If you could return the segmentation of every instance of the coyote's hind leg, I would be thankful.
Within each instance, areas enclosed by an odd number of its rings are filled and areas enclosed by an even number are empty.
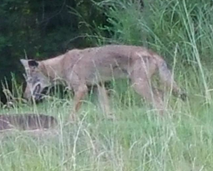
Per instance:
[[[148,102],[152,104],[152,106],[158,110],[160,114],[163,114],[165,110],[165,106],[163,102],[163,96],[161,91],[159,91],[151,86],[151,75],[148,75],[144,70],[138,69],[139,70],[135,70],[131,73],[131,77],[130,77],[132,84],[132,86],[136,92],[140,95]]]
[[[98,96],[100,103],[100,105],[104,113],[106,114],[107,118],[112,119],[114,120],[115,118],[111,112],[110,108],[109,101],[106,89],[103,83],[101,83],[97,85],[98,89],[98,94],[99,98]]]

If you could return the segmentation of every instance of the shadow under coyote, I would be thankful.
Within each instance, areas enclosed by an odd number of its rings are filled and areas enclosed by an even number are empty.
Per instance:
[[[54,128],[58,123],[57,119],[55,117],[41,114],[4,114],[0,115],[0,131],[8,130],[12,129],[25,130],[32,130],[43,129],[47,129]]]

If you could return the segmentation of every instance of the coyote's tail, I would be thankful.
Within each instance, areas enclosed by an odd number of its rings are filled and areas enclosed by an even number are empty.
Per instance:
[[[172,76],[171,72],[167,66],[166,62],[162,59],[158,66],[159,71],[159,75],[163,83],[168,87],[172,89],[172,94],[180,98],[184,101],[186,100],[186,93],[179,88],[177,84],[174,80]]]

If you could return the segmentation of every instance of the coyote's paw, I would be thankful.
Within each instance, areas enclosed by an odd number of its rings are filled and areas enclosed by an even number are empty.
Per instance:
[[[184,101],[186,101],[187,97],[187,95],[184,91],[180,96],[180,98]]]
[[[110,120],[115,121],[116,119],[115,115],[111,113],[108,113],[110,114],[106,114],[108,115],[106,116],[108,120]]]
[[[69,123],[76,123],[78,121],[78,117],[76,113],[77,112],[71,112],[71,113],[69,117]]]

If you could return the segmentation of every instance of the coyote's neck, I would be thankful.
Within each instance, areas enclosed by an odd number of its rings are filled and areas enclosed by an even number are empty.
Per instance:
[[[50,59],[44,60],[39,63],[41,63],[41,67],[42,73],[52,80],[53,81],[59,81],[63,79],[62,60],[64,56],[65,55],[61,55]]]

